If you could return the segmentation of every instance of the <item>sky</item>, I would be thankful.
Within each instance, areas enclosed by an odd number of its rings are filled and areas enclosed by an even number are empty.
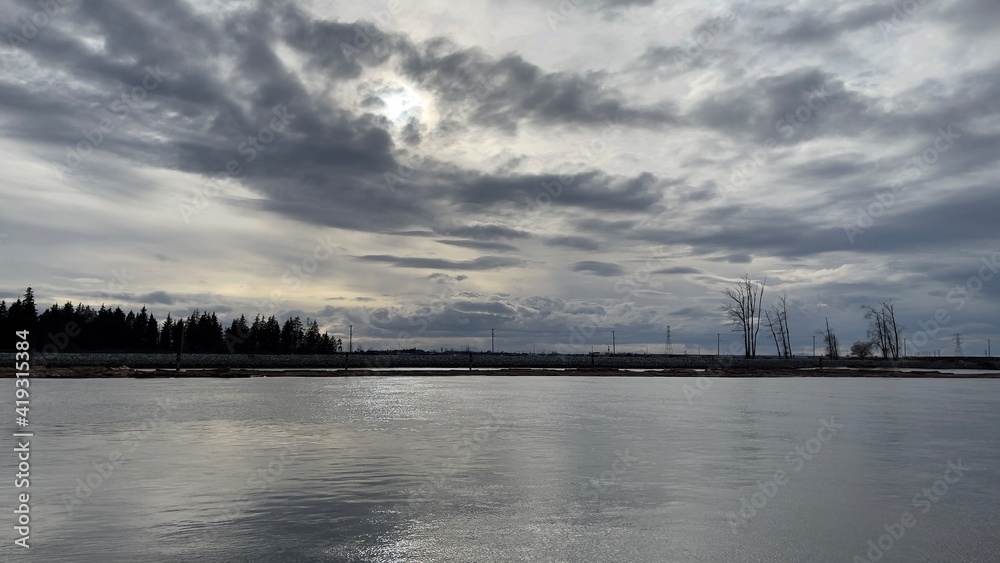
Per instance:
[[[787,293],[793,349],[811,355],[814,336],[828,318],[843,347],[867,336],[862,306],[892,300],[911,354],[951,354],[960,333],[965,354],[984,355],[988,338],[1000,350],[1000,196],[997,185],[1000,157],[1000,4],[992,0],[726,2],[641,0],[319,1],[46,0],[4,2],[0,14],[0,299],[13,300],[31,284],[41,307],[68,301],[187,315],[194,309],[217,311],[224,320],[242,314],[311,317],[339,337],[352,329],[356,346],[490,349],[492,328],[497,351],[606,351],[663,353],[669,325],[673,353],[742,353],[741,340],[721,311],[723,290],[744,274],[765,282],[765,304]],[[758,353],[775,353],[765,327]]]

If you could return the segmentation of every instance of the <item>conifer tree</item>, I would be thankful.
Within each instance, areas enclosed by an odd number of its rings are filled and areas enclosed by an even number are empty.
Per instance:
[[[174,328],[174,323],[170,313],[168,312],[167,316],[164,322],[160,333],[159,344],[159,348],[166,350],[174,350],[174,342],[173,338]]]
[[[154,315],[150,313],[146,324],[145,333],[143,339],[145,348],[151,350],[157,348],[158,344],[159,331],[158,328],[158,323]]]

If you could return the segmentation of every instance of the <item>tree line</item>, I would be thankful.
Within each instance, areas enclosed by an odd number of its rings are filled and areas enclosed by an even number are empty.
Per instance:
[[[126,313],[119,306],[112,309],[105,306],[95,309],[89,305],[66,303],[61,306],[55,305],[39,313],[35,302],[33,290],[29,286],[24,295],[9,305],[0,300],[0,349],[14,349],[15,330],[30,330],[32,344],[40,349],[50,346],[61,352],[176,352],[182,346],[186,353],[296,354],[329,354],[342,351],[342,341],[325,331],[321,333],[318,321],[290,316],[282,323],[273,315],[266,318],[258,314],[251,323],[244,315],[231,321],[227,329],[215,314],[195,309],[187,318],[174,319],[170,313],[161,323],[144,305],[137,314],[131,310]]]
[[[0,300],[0,350],[14,349],[15,330],[29,330],[35,347],[52,346],[62,352],[174,352],[181,348],[188,353],[291,354],[330,354],[344,351],[341,339],[320,331],[318,321],[290,316],[281,323],[273,314],[266,318],[258,314],[251,322],[243,315],[224,326],[215,312],[195,310],[186,318],[174,319],[170,314],[161,322],[143,306],[138,313],[104,306],[95,309],[89,305],[67,303],[38,312],[32,288],[28,287],[23,296],[10,304]],[[764,304],[766,281],[757,282],[745,274],[734,285],[722,291],[727,300],[720,308],[733,326],[743,336],[745,358],[756,357],[760,329],[765,325],[772,336],[777,356],[792,357],[791,334],[787,310],[788,293],[779,296],[768,308]],[[877,352],[885,359],[899,359],[901,326],[896,322],[894,305],[882,301],[876,306],[862,306],[865,318],[869,321],[868,340],[854,342],[850,349],[851,355],[861,358],[873,357]],[[840,348],[837,336],[825,318],[825,329],[815,331],[822,339],[826,357],[839,358]]]
[[[780,296],[767,308],[763,305],[767,278],[759,282],[752,279],[748,273],[722,292],[726,299],[720,308],[736,332],[742,333],[744,344],[744,357],[751,358],[757,356],[757,347],[762,315],[772,336],[778,357],[792,358],[791,339],[787,311],[787,293]],[[869,322],[867,334],[868,340],[856,341],[850,348],[851,355],[862,359],[874,356],[876,349],[882,358],[898,360],[900,356],[900,334],[903,329],[896,321],[894,305],[884,301],[875,306],[863,306],[864,316]],[[830,326],[829,320],[825,318],[825,329],[815,331],[821,337],[825,350],[824,355],[836,360],[840,354],[840,345],[835,332]]]

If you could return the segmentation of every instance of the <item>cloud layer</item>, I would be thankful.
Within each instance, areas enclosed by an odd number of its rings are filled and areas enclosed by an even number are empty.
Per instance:
[[[219,6],[183,1],[63,1],[49,14],[32,1],[10,2],[1,7],[0,160],[6,173],[0,189],[0,298],[11,299],[30,283],[41,300],[147,304],[159,316],[192,310],[308,314],[338,333],[349,323],[368,346],[485,347],[492,327],[504,349],[580,349],[604,344],[614,329],[619,347],[660,352],[668,324],[679,349],[711,348],[717,332],[735,339],[718,310],[722,289],[744,272],[769,280],[769,296],[787,292],[796,307],[791,319],[795,349],[811,351],[812,334],[828,316],[846,344],[865,335],[860,306],[891,298],[911,334],[942,310],[950,317],[923,352],[949,348],[947,336],[958,332],[977,344],[996,334],[1000,292],[991,264],[999,248],[997,175],[1000,146],[1000,56],[989,22],[998,16],[995,2],[980,0],[874,5],[863,2],[746,3],[626,1],[589,5],[530,0],[484,0],[458,12],[444,2],[243,2]]]

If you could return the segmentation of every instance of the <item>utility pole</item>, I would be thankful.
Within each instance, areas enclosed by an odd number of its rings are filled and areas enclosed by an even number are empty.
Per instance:
[[[345,358],[345,363],[344,370],[349,369],[350,355],[353,349],[353,325],[349,325],[349,350]]]
[[[612,344],[612,355],[616,355],[615,338],[615,332],[616,331],[612,330],[613,343]]]
[[[665,355],[671,355],[672,353],[671,332],[671,328],[668,324],[666,331]]]
[[[814,334],[812,338],[813,340],[813,350],[812,354],[814,358],[816,355],[816,337]]]
[[[494,338],[494,329],[491,329],[491,354],[495,353]]]
[[[909,339],[904,338],[904,353],[903,357],[906,358],[907,356],[907,340]]]
[[[988,339],[988,348],[987,353],[988,357],[991,357],[991,340]]]
[[[176,366],[175,371],[179,373],[181,365],[181,358],[184,345],[184,324],[183,319],[177,323],[180,328],[180,341],[177,353],[176,360]]]
[[[954,336],[955,340],[955,349],[954,356],[959,357],[964,356],[961,343],[961,334],[957,332]]]
[[[717,333],[717,355],[721,355],[721,333]]]

